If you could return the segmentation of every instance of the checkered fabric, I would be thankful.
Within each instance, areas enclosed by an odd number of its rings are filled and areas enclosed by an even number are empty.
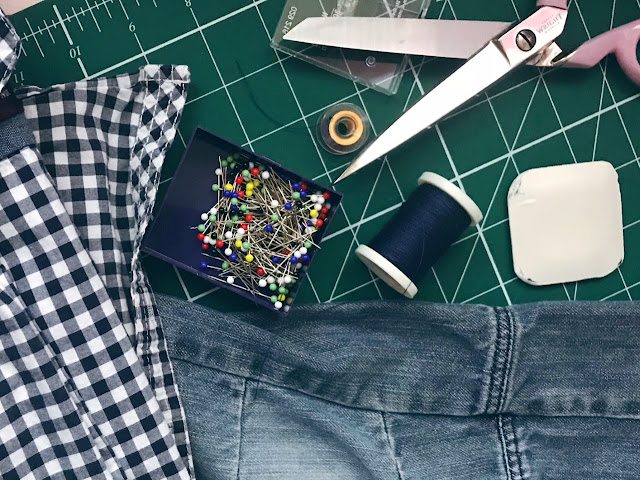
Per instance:
[[[19,37],[7,19],[0,10],[0,91],[4,88],[9,79],[17,61],[19,49]]]
[[[140,264],[139,249],[152,210],[166,149],[172,144],[184,103],[190,73],[186,67],[147,66],[135,74],[58,86],[47,89],[27,88],[16,92],[35,137],[35,143],[0,161],[0,414],[0,478],[187,478],[193,469],[184,418],[152,292]]]

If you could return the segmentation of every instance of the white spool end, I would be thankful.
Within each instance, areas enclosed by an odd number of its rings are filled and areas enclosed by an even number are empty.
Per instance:
[[[412,298],[417,294],[418,290],[415,284],[399,269],[376,251],[365,245],[360,245],[355,252],[359,259],[374,273],[379,277],[388,285],[395,290],[408,298]]]
[[[441,176],[431,172],[424,172],[418,180],[418,185],[430,184],[446,193],[456,201],[467,213],[471,219],[471,223],[470,226],[475,226],[483,219],[483,215],[480,209],[470,197],[448,180]]]

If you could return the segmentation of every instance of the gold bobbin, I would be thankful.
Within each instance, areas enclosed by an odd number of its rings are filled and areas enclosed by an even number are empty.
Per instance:
[[[332,117],[329,124],[329,134],[334,141],[340,145],[345,146],[350,146],[358,142],[364,133],[364,124],[361,118],[352,111],[342,110]],[[338,129],[340,125],[344,126],[346,129],[346,133],[341,133]]]
[[[368,138],[370,129],[368,116],[359,108],[355,105],[347,103],[342,103],[330,107],[324,114],[319,121],[317,127],[317,136],[324,149],[332,153],[341,155],[353,152],[364,145]]]

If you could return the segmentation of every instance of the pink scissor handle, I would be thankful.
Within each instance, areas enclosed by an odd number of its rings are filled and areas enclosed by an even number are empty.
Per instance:
[[[578,68],[591,68],[598,64],[603,58],[609,54],[614,54],[623,70],[628,77],[637,84],[640,85],[640,64],[637,55],[637,47],[640,40],[640,19],[611,30],[588,41],[581,46],[574,52],[568,56],[564,66]]]
[[[537,7],[553,7],[562,9],[567,10],[568,8],[568,4],[567,0],[537,0]]]

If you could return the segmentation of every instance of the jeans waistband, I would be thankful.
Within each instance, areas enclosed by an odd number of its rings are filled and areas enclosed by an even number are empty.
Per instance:
[[[300,306],[283,316],[266,312],[224,313],[166,296],[158,296],[159,309],[166,329],[170,353],[173,358],[298,391],[347,406],[389,412],[463,416],[503,413],[550,416],[603,416],[640,419],[640,304],[632,302],[608,303],[541,303],[502,308],[468,305],[447,305],[410,302],[374,302]]]

